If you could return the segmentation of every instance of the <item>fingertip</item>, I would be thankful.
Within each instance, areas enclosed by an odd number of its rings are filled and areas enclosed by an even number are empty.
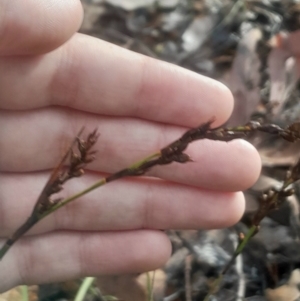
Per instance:
[[[243,215],[245,211],[245,198],[243,192],[236,192],[229,202],[226,204],[228,205],[225,218],[220,218],[221,227],[230,227],[234,225],[238,222],[239,222]]]
[[[167,261],[170,258],[172,250],[171,243],[169,239],[166,234],[162,231],[156,230],[146,230],[147,234],[147,239],[143,241],[143,249],[140,253],[140,256],[135,258],[132,267],[136,267],[138,269],[134,272],[142,272],[154,270],[159,268],[163,266]]]
[[[218,81],[213,80],[213,84],[215,87],[215,94],[216,99],[219,99],[220,105],[215,107],[214,109],[216,113],[215,113],[217,117],[215,122],[213,123],[213,127],[217,127],[220,126],[226,122],[230,117],[233,111],[234,105],[234,100],[233,95],[229,88],[224,84]]]
[[[244,190],[248,189],[249,188],[255,184],[259,177],[261,173],[262,164],[261,162],[261,158],[256,148],[251,144],[246,141],[243,142],[245,145],[246,143],[249,150],[251,153],[251,155],[249,155],[249,162],[248,160],[247,165],[249,172],[248,184],[247,182]]]
[[[0,11],[3,10],[2,19],[0,26],[0,55],[34,55],[48,52],[58,47],[68,40],[80,27],[83,17],[83,9],[79,0],[68,0],[62,1],[56,0],[38,1],[30,0],[25,2],[21,1],[10,0],[0,3]]]
[[[214,126],[219,126],[228,120],[233,110],[233,97],[229,89],[223,84],[215,80],[175,65],[169,63],[156,60],[152,58],[144,57],[135,58],[131,55],[132,59],[140,63],[136,64],[139,81],[135,85],[135,91],[133,99],[138,100],[137,107],[138,116],[167,123],[175,124],[187,127],[195,127],[202,123],[215,118]],[[161,109],[163,104],[166,109]]]
[[[206,122],[212,119],[216,119],[211,126],[216,127],[220,126],[227,121],[232,113],[234,104],[233,96],[230,90],[227,86],[220,82],[211,78],[187,70],[182,71],[182,77],[186,72],[186,82],[182,78],[178,80],[183,82],[182,92],[184,90],[188,101],[185,102],[185,107],[186,111],[182,110],[180,113],[181,115],[179,120],[183,120],[185,122],[181,125],[193,127],[198,126],[203,122]],[[177,88],[181,85],[177,84]]]
[[[58,0],[52,0],[53,4],[47,6],[47,11],[45,11],[46,17],[49,17],[48,21],[45,25],[45,35],[48,35],[43,39],[44,45],[40,51],[43,52],[48,52],[55,49],[63,44],[72,37],[74,33],[78,31],[82,23],[83,19],[83,8],[80,0],[75,0],[62,1]],[[52,20],[49,18],[52,17]]]
[[[186,73],[189,83],[189,92],[185,94],[189,100],[185,105],[189,110],[187,115],[184,115],[184,111],[180,112],[185,124],[182,125],[194,127],[197,126],[202,122],[206,122],[212,119],[216,119],[211,126],[216,127],[220,126],[226,122],[232,114],[234,103],[233,95],[230,90],[225,84],[213,79],[187,70],[181,73],[187,72]],[[186,90],[186,84],[182,90]]]
[[[243,192],[233,192],[235,193],[230,193],[225,196],[224,198],[222,206],[218,205],[221,208],[215,209],[215,215],[214,215],[209,228],[214,229],[227,228],[232,226],[238,223],[241,219],[245,211],[245,198]]]
[[[215,192],[215,197],[208,203],[201,205],[206,207],[205,210],[205,215],[202,211],[198,216],[198,221],[193,214],[191,220],[195,219],[196,223],[193,228],[211,229],[215,229],[231,227],[239,221],[243,215],[245,210],[245,200],[244,196],[242,192]]]
[[[254,184],[258,179],[260,175],[261,171],[261,160],[260,156],[258,152],[254,146],[248,142],[242,139],[238,139],[230,142],[236,149],[236,153],[241,153],[244,159],[243,161],[243,165],[236,165],[235,174],[240,177],[240,185],[239,190],[243,191],[249,188],[254,185]]]

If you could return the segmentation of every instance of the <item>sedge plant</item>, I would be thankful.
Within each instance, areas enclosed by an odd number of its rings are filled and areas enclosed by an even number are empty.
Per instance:
[[[84,129],[81,129],[71,144],[68,150],[52,173],[36,202],[31,214],[28,218],[6,241],[0,250],[0,261],[13,245],[20,238],[36,224],[50,214],[62,207],[88,193],[98,188],[111,182],[125,177],[140,176],[144,175],[153,167],[159,165],[166,165],[174,162],[181,163],[187,163],[193,161],[185,151],[189,144],[197,140],[205,139],[225,141],[241,138],[246,138],[251,134],[255,132],[262,132],[277,136],[290,142],[294,142],[300,139],[300,123],[296,122],[285,128],[282,128],[274,124],[262,124],[256,121],[251,121],[243,126],[231,127],[222,127],[214,129],[211,127],[214,120],[214,118],[196,127],[186,131],[183,135],[173,142],[158,151],[135,163],[128,167],[99,180],[95,183],[83,190],[75,194],[64,199],[60,198],[55,198],[55,194],[61,191],[65,183],[71,179],[83,176],[86,165],[94,160],[96,151],[93,148],[99,136],[97,129],[87,135],[86,139],[81,138]],[[286,197],[294,193],[291,184],[300,179],[300,160],[288,173],[280,190],[272,188],[262,194],[259,208],[253,218],[248,232],[240,242],[235,251],[231,259],[222,272],[216,282],[211,293],[215,292],[223,276],[228,270],[236,258],[242,251],[249,240],[258,231],[261,220],[271,211],[279,207]],[[87,278],[88,286],[93,282],[93,278]]]

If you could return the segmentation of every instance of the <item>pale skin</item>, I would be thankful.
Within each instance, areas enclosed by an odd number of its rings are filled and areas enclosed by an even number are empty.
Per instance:
[[[83,125],[90,131],[98,127],[100,134],[96,147],[98,152],[96,161],[91,164],[84,177],[73,180],[64,188],[63,195],[68,196],[90,185],[107,173],[112,173],[133,163],[156,151],[176,139],[185,131],[215,117],[214,127],[220,125],[229,118],[233,107],[233,98],[229,90],[220,83],[175,66],[145,57],[94,38],[75,33],[80,26],[83,14],[80,2],[76,0],[30,0],[26,1],[0,0],[0,231],[0,245],[28,216],[53,167],[57,164],[68,144]],[[204,140],[193,143],[186,151],[195,162],[154,168],[149,174],[153,177],[123,179],[99,189],[66,206],[45,219],[13,246],[0,263],[0,293],[20,284],[32,284],[61,281],[78,277],[148,271],[162,266],[170,256],[171,248],[170,242],[163,229],[205,229],[231,226],[239,220],[244,210],[244,197],[242,192],[256,181],[260,171],[260,158],[253,146],[241,139],[227,143]]]

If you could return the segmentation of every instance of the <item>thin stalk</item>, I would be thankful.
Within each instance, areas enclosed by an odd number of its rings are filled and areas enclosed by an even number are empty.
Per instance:
[[[92,191],[97,188],[106,184],[106,178],[102,178],[102,179],[98,181],[92,185],[85,189],[63,200],[55,205],[47,212],[45,212],[42,216],[41,214],[40,220],[45,217],[62,207],[74,200],[75,200],[84,195]]]
[[[82,196],[110,182],[112,182],[112,180],[108,180],[113,176],[109,176],[101,179],[87,188],[61,201],[52,207],[49,211],[42,215],[40,219],[44,218],[45,217],[55,211],[64,206],[72,201],[77,199]],[[161,155],[159,154],[161,153],[157,152],[133,164],[125,170],[128,170],[133,171],[137,170],[143,165],[148,162],[149,162],[153,159],[157,158]],[[124,175],[120,177],[125,177],[125,175]]]
[[[224,275],[225,275],[237,257],[243,250],[249,241],[254,235],[257,231],[257,226],[253,224],[247,232],[245,236],[240,242],[236,248],[236,249],[233,255],[230,260],[219,275],[218,277],[211,286],[208,293],[205,297],[203,301],[209,301],[210,297],[218,291],[219,287]]]
[[[38,219],[36,215],[32,214],[22,226],[9,238],[7,240],[4,245],[0,250],[0,261],[3,257],[15,242],[22,236],[38,222]]]
[[[242,252],[246,245],[252,237],[253,237],[257,230],[257,226],[253,225],[248,231],[246,235],[242,241],[241,241],[237,247],[237,249],[235,253],[238,255]]]
[[[152,160],[153,159],[159,158],[161,154],[160,152],[155,152],[157,153],[154,153],[149,156],[148,156],[145,158],[131,165],[128,169],[133,170],[139,169],[143,164]]]
[[[223,270],[221,274],[224,275],[228,270],[236,258],[243,250],[249,241],[254,235],[257,231],[257,226],[253,224],[247,232],[245,236],[240,242],[237,247],[231,259],[227,264]]]
[[[147,301],[153,301],[154,299],[154,285],[155,275],[155,271],[154,271],[152,276],[151,278],[150,272],[148,272],[146,273],[147,289]]]
[[[10,248],[11,246],[6,243],[5,244],[1,249],[0,252],[0,258],[1,260]]]
[[[21,300],[24,301],[28,301],[29,299],[28,287],[27,285],[23,285],[20,287],[21,291]]]
[[[146,273],[147,289],[147,299],[148,301],[152,301],[152,293],[151,282],[152,284],[150,273],[148,272]]]
[[[96,278],[94,277],[85,277],[78,291],[74,300],[75,301],[83,301],[88,291],[91,287]]]

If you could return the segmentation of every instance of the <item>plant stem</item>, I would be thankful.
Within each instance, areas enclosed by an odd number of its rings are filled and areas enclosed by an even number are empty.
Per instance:
[[[88,291],[92,285],[96,278],[94,277],[85,277],[78,291],[74,300],[75,301],[83,301]]]
[[[205,297],[203,301],[209,301],[210,297],[211,296],[218,291],[219,287],[224,275],[225,275],[237,257],[243,250],[249,241],[254,235],[257,231],[257,226],[253,224],[247,232],[245,236],[240,242],[236,248],[236,249],[230,260],[219,275],[210,288],[208,293]]]
[[[148,272],[146,273],[147,289],[147,301],[153,301],[154,299],[154,294],[153,296],[154,290],[155,273],[155,271],[153,271],[152,278],[150,272]]]
[[[257,226],[253,224],[247,232],[245,237],[241,240],[236,249],[231,259],[227,264],[223,270],[221,274],[222,275],[224,275],[228,270],[236,258],[243,250],[249,241],[257,231]]]
[[[80,197],[105,184],[106,184],[106,178],[103,178],[87,188],[63,200],[52,207],[51,207],[49,211],[45,212],[44,214],[40,216],[40,220],[45,217],[62,207],[74,200],[75,200]]]
[[[30,229],[36,224],[39,220],[35,214],[32,214],[22,226],[9,238],[7,240],[3,246],[0,250],[0,261],[3,257],[14,243]]]
[[[124,175],[123,175],[119,177],[115,177],[113,180],[112,178],[115,174],[112,175],[101,179],[87,188],[61,201],[57,204],[53,206],[50,210],[44,213],[40,218],[41,219],[62,207],[74,200],[104,185],[109,183],[118,178],[125,177],[125,172]],[[133,164],[129,167],[123,170],[123,171],[130,170],[131,172],[137,170],[143,165],[148,162],[149,162],[153,159],[157,158],[161,155],[159,154],[161,153],[157,152]]]
[[[23,285],[20,287],[21,291],[21,300],[23,301],[27,301],[29,300],[28,287],[27,285]]]

